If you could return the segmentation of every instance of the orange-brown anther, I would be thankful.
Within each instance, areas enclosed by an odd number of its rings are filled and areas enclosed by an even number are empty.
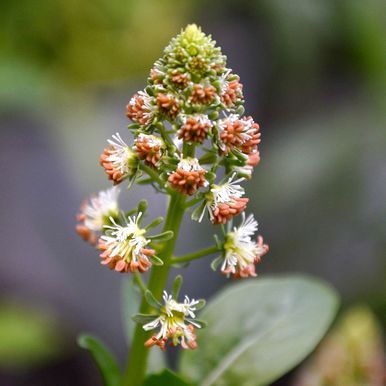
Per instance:
[[[243,198],[231,197],[231,201],[218,204],[213,210],[212,215],[213,216],[212,221],[215,224],[224,224],[232,218],[243,212],[246,208],[247,204],[249,200],[248,198]]]
[[[258,129],[260,129],[258,124],[254,122],[251,127],[248,131],[248,136],[249,134],[250,138],[246,140],[243,144],[241,149],[244,154],[251,154],[257,151],[257,146],[261,141],[261,134]],[[243,118],[244,121],[250,120],[253,118],[249,117],[247,118]]]
[[[185,122],[181,127],[178,132],[178,138],[186,142],[190,142],[203,143],[206,138],[209,130],[211,126],[210,121],[203,122],[198,119],[194,117],[188,117]]]
[[[236,271],[233,277],[236,279],[252,277],[257,277],[255,265],[254,264],[250,264],[243,268]]]
[[[161,338],[162,339],[157,339],[156,336],[153,336],[147,340],[144,345],[149,348],[155,345],[159,346],[162,350],[165,350],[166,343],[168,339],[167,337]]]
[[[205,87],[200,84],[196,84],[193,86],[193,90],[189,98],[190,102],[193,104],[209,104],[212,102],[216,95],[216,89],[212,85],[206,86]]]
[[[156,167],[158,164],[162,156],[162,141],[155,137],[150,136],[146,135],[139,135],[135,140],[135,144],[134,148],[140,160],[145,160],[145,163],[152,167]]]
[[[98,249],[102,251],[100,256],[102,259],[101,264],[106,265],[111,269],[120,272],[134,272],[138,271],[142,273],[148,270],[152,264],[147,257],[153,256],[156,252],[152,249],[148,249],[142,248],[141,253],[145,256],[138,257],[136,260],[126,261],[123,256],[117,255],[112,256],[108,249],[108,245],[104,240],[99,240]]]
[[[110,146],[106,148],[105,148],[99,159],[100,163],[100,165],[104,168],[106,173],[108,176],[109,180],[113,181],[113,185],[119,184],[125,177],[113,164],[113,163],[109,161],[109,158],[115,150],[114,146]]]
[[[127,114],[126,112],[127,117],[133,121],[138,123],[141,125],[146,125],[150,123],[151,112],[146,102],[145,98],[149,98],[148,95],[142,92],[135,94],[127,105]]]
[[[220,139],[225,147],[223,150],[224,153],[227,153],[235,147],[241,147],[245,141],[245,128],[243,120],[234,120],[236,121],[226,120],[224,128],[220,134]]]
[[[176,98],[171,95],[167,94],[159,93],[156,98],[156,102],[161,112],[169,117],[169,118],[173,119],[178,115],[180,108],[179,102]]]
[[[199,188],[205,186],[206,182],[205,177],[206,169],[192,170],[185,170],[181,168],[177,168],[176,171],[169,175],[168,181],[174,189],[183,194],[190,195],[194,195]]]
[[[228,107],[230,107],[236,103],[239,98],[240,100],[243,96],[242,91],[243,85],[239,82],[239,78],[228,83],[226,88],[224,92],[221,96],[221,101]]]
[[[185,73],[181,73],[178,69],[174,69],[172,72],[171,77],[172,82],[176,84],[178,86],[182,88],[184,88],[188,85],[189,81],[189,74]]]

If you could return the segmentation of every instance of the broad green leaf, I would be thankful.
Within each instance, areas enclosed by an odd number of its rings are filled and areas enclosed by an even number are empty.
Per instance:
[[[131,343],[136,324],[133,320],[132,317],[137,314],[139,310],[140,298],[140,293],[134,285],[132,280],[125,279],[122,283],[122,297],[123,323],[125,331],[126,339],[129,345]],[[157,372],[165,368],[166,366],[164,355],[162,351],[156,347],[151,349],[150,350],[148,368],[149,373]]]
[[[148,377],[145,381],[143,386],[191,386],[191,384],[187,383],[185,380],[181,379],[178,375],[167,369],[166,369],[161,372],[162,373],[157,374],[153,374]]]
[[[305,358],[314,348],[326,332],[332,321],[337,310],[338,298],[334,290],[326,284],[318,280],[298,275],[249,280],[235,284],[223,291],[210,302],[200,315],[208,324],[207,329],[198,331],[199,349],[182,351],[180,366],[181,373],[202,386],[232,386],[236,385],[251,386],[259,386],[269,384],[284,374]]]
[[[121,380],[121,375],[119,367],[116,360],[107,348],[103,344],[103,343],[96,338],[90,335],[83,334],[78,337],[78,342],[79,346],[89,351],[93,357],[101,373],[104,382],[104,386],[120,386]]]

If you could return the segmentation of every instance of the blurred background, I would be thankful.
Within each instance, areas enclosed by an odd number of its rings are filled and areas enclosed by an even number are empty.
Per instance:
[[[240,0],[236,1],[204,0],[98,0],[90,1],[56,0],[1,0],[0,7],[0,167],[4,178],[0,188],[1,233],[0,282],[0,386],[45,385],[98,386],[100,381],[92,360],[75,345],[76,334],[88,330],[109,344],[123,363],[126,353],[121,310],[121,284],[125,278],[100,266],[98,254],[75,234],[75,217],[79,204],[88,194],[110,186],[97,160],[109,136],[117,131],[126,135],[125,106],[130,97],[144,86],[148,72],[170,39],[189,23],[196,22],[216,40],[228,57],[228,66],[241,76],[246,102],[246,111],[262,126],[261,162],[247,188],[247,194],[251,199],[249,210],[254,212],[260,224],[260,231],[272,249],[258,268],[260,276],[274,273],[297,272],[310,273],[331,282],[341,294],[343,311],[359,303],[367,305],[358,313],[345,318],[335,331],[348,333],[347,322],[354,329],[365,325],[368,332],[353,335],[375,342],[369,349],[382,364],[382,336],[386,323],[386,38],[386,3],[382,0]],[[185,274],[185,290],[194,297],[209,297],[227,282],[221,274],[211,272],[207,259],[191,263]],[[186,220],[177,253],[210,245],[212,230],[209,224],[199,225]],[[164,214],[165,200],[149,188],[137,187],[122,197],[122,205],[129,209],[142,197],[151,198],[153,213]],[[276,384],[298,386],[307,366],[323,368],[323,353],[309,365],[302,366]],[[357,385],[350,380],[330,385]],[[380,385],[370,381],[359,385]]]

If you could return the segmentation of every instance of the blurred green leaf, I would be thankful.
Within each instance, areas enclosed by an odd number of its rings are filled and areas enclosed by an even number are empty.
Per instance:
[[[78,342],[79,346],[89,351],[93,357],[100,371],[104,381],[104,386],[119,386],[121,381],[121,375],[119,367],[116,360],[110,352],[104,345],[101,341],[94,337],[90,335],[83,334],[78,337]]]
[[[321,281],[301,276],[291,275],[287,276],[242,282],[227,289],[214,298],[200,315],[208,324],[208,328],[199,332],[199,350],[183,351],[180,365],[181,373],[203,386],[232,386],[236,385],[251,386],[267,385],[288,371],[305,358],[314,348],[325,333],[334,317],[338,304],[338,297],[333,289]]]
[[[33,366],[40,365],[60,356],[67,350],[60,334],[60,329],[55,319],[45,310],[35,308],[14,302],[0,303],[0,368],[5,369],[20,370]]]
[[[159,374],[153,374],[146,379],[144,385],[145,386],[188,386],[192,384],[187,383],[177,375],[171,371],[167,369],[165,369]]]
[[[139,310],[140,298],[140,294],[134,284],[132,280],[123,280],[122,285],[122,298],[123,306],[122,304],[123,315],[124,321],[123,322],[125,330],[126,337],[129,344],[131,342],[136,324],[133,320],[132,317],[137,314]],[[161,350],[153,349],[155,350],[150,350],[148,368],[148,373],[158,372],[166,367],[164,355]]]

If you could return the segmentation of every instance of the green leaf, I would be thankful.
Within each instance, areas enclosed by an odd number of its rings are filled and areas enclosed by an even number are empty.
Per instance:
[[[198,332],[199,349],[182,351],[180,366],[181,373],[203,386],[232,386],[236,385],[257,386],[269,384],[287,372],[304,359],[314,348],[326,332],[336,313],[338,305],[338,296],[332,288],[319,280],[297,275],[258,279],[241,282],[223,291],[212,300],[200,315],[209,324],[206,329]]]
[[[124,320],[123,322],[125,329],[125,333],[128,343],[130,344],[132,340],[136,324],[132,318],[139,311],[140,297],[140,293],[132,281],[127,279],[122,281],[122,304],[123,316]],[[150,373],[159,371],[166,367],[165,359],[162,350],[156,349],[151,349],[149,355],[148,372]]]
[[[148,377],[145,381],[143,386],[192,386],[190,385],[192,384],[188,383],[173,372],[167,369],[166,369],[161,372],[162,373],[157,374],[153,374]]]
[[[107,348],[103,344],[103,343],[96,338],[90,335],[83,334],[78,337],[78,342],[79,346],[89,351],[93,357],[101,373],[104,382],[104,386],[120,386],[121,380],[121,375],[119,367],[116,360]]]
[[[164,264],[162,260],[158,257],[155,255],[151,256],[149,256],[149,259],[152,264],[156,266],[163,266]]]

